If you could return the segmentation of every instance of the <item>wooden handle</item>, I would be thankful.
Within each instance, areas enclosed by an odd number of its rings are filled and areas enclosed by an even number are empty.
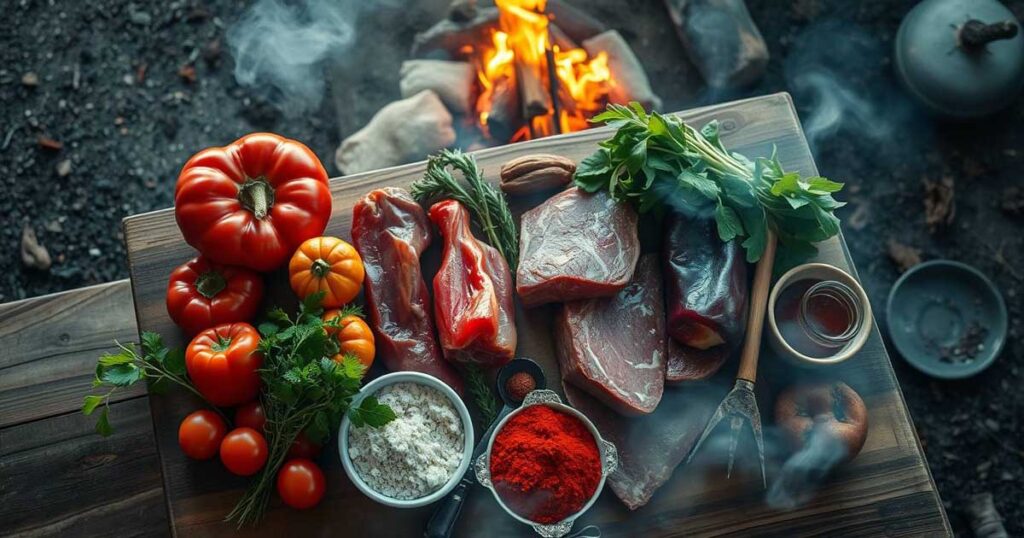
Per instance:
[[[750,297],[750,303],[745,338],[741,356],[737,379],[743,379],[752,383],[756,381],[757,368],[767,303],[776,252],[777,240],[773,231],[769,229],[766,235],[766,247],[756,266]]]

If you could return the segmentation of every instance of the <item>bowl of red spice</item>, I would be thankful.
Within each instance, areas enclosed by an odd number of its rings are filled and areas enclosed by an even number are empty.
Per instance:
[[[531,527],[544,538],[556,538],[568,534],[574,522],[592,506],[601,493],[607,477],[619,465],[615,446],[602,438],[594,425],[585,415],[563,403],[555,392],[548,390],[535,390],[526,395],[521,407],[509,414],[497,424],[489,440],[486,452],[479,457],[474,465],[478,481],[491,490],[498,504],[513,518]]]

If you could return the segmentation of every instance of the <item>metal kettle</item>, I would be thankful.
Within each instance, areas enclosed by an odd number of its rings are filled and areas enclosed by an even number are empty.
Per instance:
[[[895,40],[895,66],[897,74],[910,94],[932,112],[945,117],[963,119],[983,116],[1004,108],[1019,94],[1024,82],[1024,38],[1019,31],[1019,24],[1010,10],[995,0],[925,0],[913,8],[904,18]]]

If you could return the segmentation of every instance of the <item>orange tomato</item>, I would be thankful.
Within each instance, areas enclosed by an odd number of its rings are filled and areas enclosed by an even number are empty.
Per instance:
[[[342,317],[339,322],[340,329],[327,328],[329,334],[337,337],[340,347],[339,354],[335,355],[334,360],[340,362],[347,353],[356,357],[368,370],[372,364],[375,356],[375,342],[373,333],[367,323],[357,315],[349,314]],[[321,318],[326,322],[342,315],[341,310],[329,310]]]
[[[359,291],[364,278],[364,269],[359,255],[352,245],[338,238],[332,237],[316,237],[303,242],[292,257],[289,264],[289,281],[294,292],[302,299],[321,290],[326,294],[321,305],[327,309],[342,306],[355,298]]]

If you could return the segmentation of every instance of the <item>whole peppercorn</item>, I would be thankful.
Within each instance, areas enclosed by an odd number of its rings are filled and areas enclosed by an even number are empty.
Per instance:
[[[522,371],[511,376],[506,383],[506,392],[510,397],[516,401],[522,401],[529,392],[533,391],[536,387],[536,381],[528,372]]]

